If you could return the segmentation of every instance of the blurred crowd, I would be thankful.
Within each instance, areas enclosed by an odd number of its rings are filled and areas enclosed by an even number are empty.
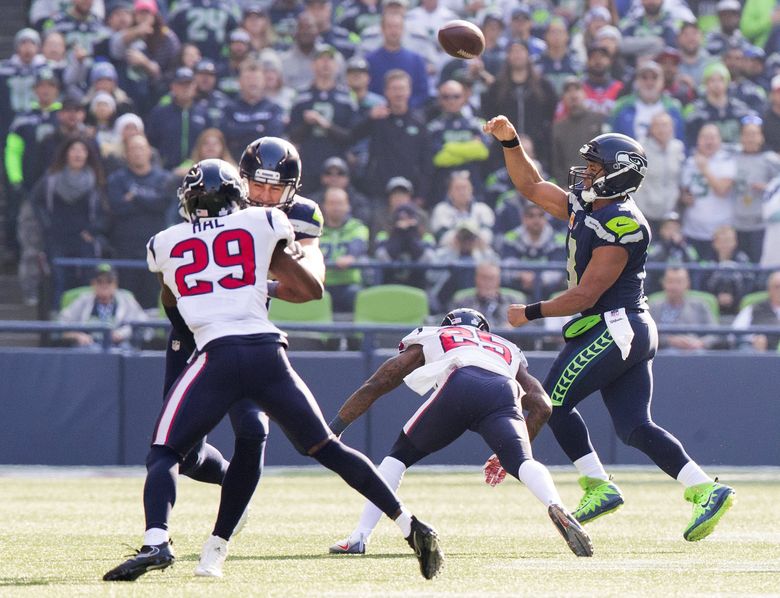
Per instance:
[[[744,326],[744,298],[758,296],[770,306],[763,320],[780,322],[780,297],[772,304],[770,269],[780,267],[780,69],[780,4],[767,0],[593,0],[317,0],[31,0],[28,27],[16,32],[13,55],[0,62],[0,134],[4,155],[6,262],[17,263],[26,303],[38,303],[42,274],[51,272],[57,292],[90,283],[90,269],[49,267],[56,257],[145,260],[145,243],[153,233],[179,220],[175,190],[192,162],[215,156],[235,163],[248,143],[264,134],[285,137],[298,147],[303,161],[302,194],[319,202],[324,215],[323,253],[331,265],[326,283],[338,312],[351,312],[356,291],[368,284],[401,283],[426,289],[432,313],[449,310],[455,297],[499,319],[511,301],[546,298],[566,287],[564,270],[538,271],[527,266],[565,261],[565,226],[519,196],[505,172],[500,147],[480,131],[485,118],[506,113],[543,174],[566,187],[569,165],[580,163],[579,146],[604,130],[625,133],[641,141],[650,163],[644,184],[635,197],[654,230],[651,260],[670,267],[649,272],[646,291],[665,306],[660,322],[688,324],[688,313],[666,296],[675,284],[716,299],[706,313]],[[438,27],[458,17],[480,25],[487,44],[482,57],[466,61],[448,57],[435,41]],[[157,306],[157,286],[142,269],[122,271],[121,283],[146,310]],[[419,264],[456,264],[467,267],[420,269]],[[684,266],[703,264],[714,269],[688,273]],[[393,266],[374,270],[362,266],[374,262]]]

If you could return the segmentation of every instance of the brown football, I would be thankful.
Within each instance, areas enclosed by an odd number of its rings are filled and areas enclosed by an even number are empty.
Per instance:
[[[440,28],[438,32],[438,39],[440,44],[446,53],[456,58],[467,59],[471,59],[477,57],[484,51],[485,45],[485,40],[482,32],[476,25],[464,20],[454,20],[447,23]]]

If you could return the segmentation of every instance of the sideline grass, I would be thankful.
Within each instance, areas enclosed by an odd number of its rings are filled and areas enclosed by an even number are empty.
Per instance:
[[[592,559],[578,559],[571,554],[546,516],[546,512],[516,480],[510,479],[494,490],[483,484],[477,472],[409,472],[400,493],[414,512],[438,528],[447,560],[441,576],[430,583],[421,577],[415,559],[391,522],[381,522],[366,556],[328,556],[327,547],[351,530],[362,506],[361,498],[329,473],[317,471],[278,471],[266,476],[254,498],[248,525],[233,543],[222,580],[194,578],[192,574],[201,546],[210,531],[218,499],[218,489],[183,479],[171,523],[177,558],[176,566],[164,572],[151,572],[133,584],[105,584],[99,578],[129,552],[125,543],[137,548],[142,532],[141,477],[50,478],[9,475],[0,479],[0,596],[286,596],[523,596],[583,596],[780,595],[780,538],[775,511],[780,498],[780,473],[743,470],[728,471],[720,478],[737,489],[737,502],[710,538],[698,543],[685,542],[681,535],[691,513],[678,484],[653,471],[619,471],[616,480],[627,496],[624,508],[587,526],[597,551]],[[569,508],[575,506],[580,494],[573,472],[554,471],[554,477]]]

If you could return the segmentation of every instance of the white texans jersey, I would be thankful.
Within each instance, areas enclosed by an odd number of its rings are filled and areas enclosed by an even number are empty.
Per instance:
[[[422,395],[432,388],[441,385],[454,369],[467,366],[476,366],[512,379],[516,377],[520,364],[527,368],[527,361],[521,350],[513,343],[499,336],[468,326],[447,326],[443,327],[420,327],[405,337],[399,345],[399,351],[403,352],[407,347],[417,344],[422,346],[426,363],[404,378],[405,383],[413,390]]]
[[[281,240],[290,245],[294,240],[294,232],[286,215],[280,210],[273,208],[250,207],[226,216],[200,219],[195,222],[176,224],[152,237],[147,245],[147,260],[150,271],[162,273],[164,282],[176,297],[179,311],[194,335],[197,347],[201,349],[210,341],[223,336],[265,333],[284,334],[269,321],[267,309],[267,283],[269,267],[274,250]]]

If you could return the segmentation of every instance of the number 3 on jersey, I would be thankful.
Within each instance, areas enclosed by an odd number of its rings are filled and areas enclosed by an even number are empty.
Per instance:
[[[511,365],[512,357],[511,350],[492,335],[483,331],[468,327],[447,327],[440,332],[440,339],[442,348],[445,353],[453,349],[468,346],[475,346],[495,353],[502,357],[507,364]]]
[[[240,277],[230,272],[217,281],[220,286],[226,289],[233,289],[256,284],[254,241],[250,233],[241,229],[231,229],[218,234],[213,240],[211,247],[202,239],[195,237],[189,238],[176,244],[171,251],[171,258],[185,258],[189,255],[192,261],[177,268],[175,272],[175,281],[180,296],[189,296],[213,293],[213,285],[210,281],[198,279],[194,276],[207,268],[211,262],[223,268],[241,267]]]

